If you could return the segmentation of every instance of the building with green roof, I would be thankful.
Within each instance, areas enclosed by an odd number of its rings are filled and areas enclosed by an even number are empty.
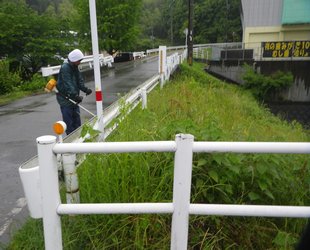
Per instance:
[[[269,60],[274,59],[291,60],[294,56],[294,59],[309,60],[310,56],[310,0],[241,0],[242,7],[241,10],[241,17],[243,29],[243,41],[246,48],[254,49],[254,57]],[[267,52],[264,57],[265,50]]]
[[[283,0],[282,22],[282,25],[293,25],[306,24],[310,24],[310,0]]]

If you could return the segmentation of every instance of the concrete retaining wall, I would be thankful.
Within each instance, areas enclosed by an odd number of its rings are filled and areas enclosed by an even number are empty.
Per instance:
[[[310,102],[310,61],[257,61],[255,62],[251,60],[247,61],[233,60],[226,61],[222,60],[223,61],[210,61],[207,68],[207,71],[217,76],[239,84],[243,84],[242,75],[245,72],[242,66],[246,63],[254,67],[256,71],[261,73],[265,75],[268,75],[278,70],[285,71],[292,71],[294,78],[294,83],[290,88],[275,94],[275,98],[281,100],[297,102]]]

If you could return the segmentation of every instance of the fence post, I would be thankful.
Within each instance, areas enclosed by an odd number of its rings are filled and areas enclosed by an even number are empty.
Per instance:
[[[38,159],[39,163],[39,169],[42,200],[43,224],[44,231],[45,249],[48,250],[62,250],[62,241],[61,224],[60,217],[57,213],[56,210],[58,206],[61,202],[60,200],[59,189],[58,176],[57,159],[56,154],[53,153],[53,148],[56,143],[56,136],[42,136],[37,138]]]
[[[174,173],[173,196],[173,204],[174,208],[172,218],[171,245],[171,250],[186,250],[188,241],[188,231],[190,199],[191,184],[192,168],[192,157],[193,153],[192,151],[194,136],[187,134],[177,134],[176,137],[177,151],[176,149],[174,164]]]

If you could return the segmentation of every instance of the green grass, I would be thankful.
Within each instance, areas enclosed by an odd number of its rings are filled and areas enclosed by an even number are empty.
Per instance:
[[[25,97],[44,93],[44,89],[46,82],[46,78],[45,78],[38,74],[36,74],[31,78],[33,79],[22,84],[17,87],[13,87],[13,89],[8,93],[1,95],[0,96],[0,106],[2,106]]]
[[[27,91],[15,91],[17,92],[13,92],[8,94],[2,95],[0,95],[0,106],[1,106],[5,105],[14,101],[22,98],[29,95],[29,92]]]
[[[189,133],[194,135],[196,141],[291,141],[302,142],[309,141],[309,136],[298,123],[288,123],[274,116],[265,108],[258,104],[252,95],[238,87],[223,83],[204,72],[201,64],[194,64],[193,68],[183,64],[179,73],[175,75],[173,80],[165,85],[164,90],[156,89],[148,96],[148,110],[136,108],[121,124],[108,140],[112,141],[173,140],[178,133]],[[243,154],[194,154],[191,203],[257,204],[284,205],[309,205],[309,157],[305,155]],[[170,153],[123,153],[121,154],[99,154],[89,155],[78,171],[79,177],[81,202],[172,202],[173,166],[174,155]],[[171,215],[85,215],[81,216],[62,216],[64,249],[170,249],[170,237]],[[306,221],[302,219],[226,217],[217,216],[191,216],[189,226],[189,249],[292,249],[298,238]],[[30,220],[21,231],[17,232],[13,241],[8,249],[37,249],[43,248],[41,220]],[[27,234],[35,236],[27,238]]]
[[[14,91],[8,94],[2,95],[0,95],[0,106],[6,105],[14,101],[21,99],[21,98],[37,94],[41,94],[44,93],[42,86],[41,89],[40,89],[33,91],[26,91],[20,90]]]

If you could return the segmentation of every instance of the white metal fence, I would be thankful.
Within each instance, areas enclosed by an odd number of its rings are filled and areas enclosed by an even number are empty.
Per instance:
[[[56,143],[56,137],[52,136],[44,136],[37,138],[39,165],[40,186],[42,199],[38,205],[42,207],[42,211],[44,231],[45,247],[48,250],[55,250],[62,249],[62,242],[61,223],[60,216],[66,214],[134,214],[159,213],[172,214],[171,241],[171,249],[187,249],[189,215],[211,215],[244,216],[283,217],[310,217],[310,207],[302,206],[235,205],[213,204],[190,204],[192,167],[192,161],[193,153],[275,153],[310,154],[310,143],[260,142],[194,142],[193,135],[179,134],[174,141],[122,142],[80,143]],[[60,199],[57,166],[57,159],[56,154],[97,153],[124,153],[126,152],[169,152],[174,153],[174,174],[172,203],[130,203],[94,204],[62,204]]]
[[[79,66],[79,68],[81,71],[85,71],[93,68],[93,63],[94,60],[92,55],[88,55],[90,56],[85,56],[83,60]],[[61,67],[61,65],[58,65],[56,66],[43,67],[41,68],[42,76],[48,76],[58,74]],[[111,67],[113,62],[114,62],[114,58],[111,56],[103,56],[103,54],[100,54],[99,57],[99,62],[101,67],[104,66],[106,66]]]

